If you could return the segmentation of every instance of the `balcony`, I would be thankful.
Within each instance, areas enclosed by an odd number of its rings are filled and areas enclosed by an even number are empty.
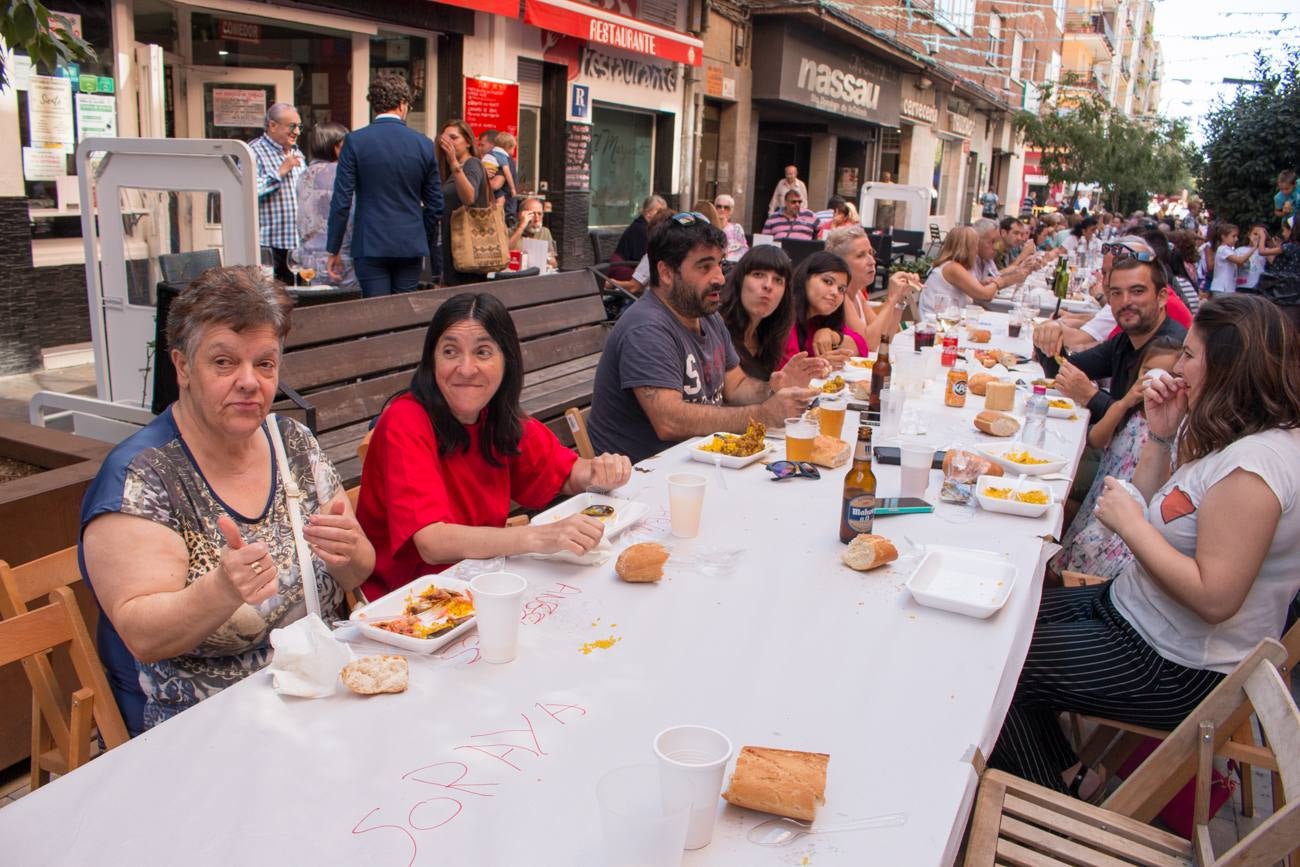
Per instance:
[[[1114,53],[1116,41],[1113,29],[1107,16],[1100,14],[1093,14],[1071,13],[1066,16],[1065,34],[1067,39],[1075,38],[1090,42],[1095,47],[1104,48],[1109,55]]]

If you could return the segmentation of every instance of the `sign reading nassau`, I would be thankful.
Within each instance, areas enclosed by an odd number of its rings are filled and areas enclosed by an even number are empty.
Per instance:
[[[881,62],[834,40],[805,37],[795,26],[787,25],[755,26],[754,46],[753,95],[755,99],[779,100],[830,114],[888,126],[899,126],[901,87],[899,73]]]

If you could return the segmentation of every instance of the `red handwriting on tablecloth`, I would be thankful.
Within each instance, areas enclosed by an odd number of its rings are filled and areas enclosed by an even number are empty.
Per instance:
[[[558,610],[559,604],[567,598],[582,592],[580,588],[557,581],[553,588],[532,598],[524,603],[521,621],[533,625],[539,624]]]
[[[415,801],[407,810],[405,825],[381,822],[362,827],[382,809],[376,806],[363,816],[350,831],[355,836],[386,829],[402,834],[410,845],[410,855],[405,865],[412,867],[418,858],[419,841],[411,831],[430,832],[447,826],[463,814],[466,804],[477,803],[460,797],[471,795],[481,798],[495,797],[495,793],[477,790],[499,786],[497,782],[482,780],[476,782],[466,781],[471,774],[471,766],[467,761],[445,760],[427,764],[401,774],[399,779],[434,787],[447,793]],[[493,742],[463,744],[452,749],[472,751],[496,760],[519,772],[524,769],[508,759],[516,750],[541,760],[549,755],[542,746],[538,730],[528,714],[520,712],[524,727],[503,729],[469,735],[471,741],[491,738]],[[536,702],[534,706],[553,722],[563,726],[568,724],[560,717],[568,712],[584,718],[588,713],[587,708],[574,704]]]

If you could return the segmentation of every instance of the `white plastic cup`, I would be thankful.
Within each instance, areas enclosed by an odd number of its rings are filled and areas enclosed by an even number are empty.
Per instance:
[[[733,750],[730,740],[721,732],[711,728],[695,725],[682,725],[664,729],[654,739],[654,749],[659,761],[660,783],[665,809],[684,808],[689,809],[689,820],[686,831],[684,848],[690,850],[702,848],[710,843],[718,811],[724,772]]]
[[[677,867],[681,864],[689,810],[684,806],[673,807],[662,797],[659,770],[654,764],[622,766],[604,774],[595,786],[602,831],[602,867]]]
[[[681,473],[668,476],[669,504],[672,536],[680,538],[693,538],[698,535],[705,489],[707,481],[704,476],[688,473]]]
[[[900,497],[923,497],[928,487],[930,473],[935,450],[932,446],[916,444],[902,444],[900,448],[900,468],[901,474]]]
[[[497,664],[512,662],[517,654],[523,596],[528,584],[523,577],[511,572],[487,572],[470,580],[470,589],[473,595],[480,656],[485,662]]]

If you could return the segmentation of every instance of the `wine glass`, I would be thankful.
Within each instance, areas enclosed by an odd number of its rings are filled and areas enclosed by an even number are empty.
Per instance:
[[[263,275],[269,279],[273,279],[275,275],[275,263],[273,250],[269,247],[260,247],[260,267]]]
[[[286,259],[288,268],[293,275],[293,285],[296,290],[299,284],[299,277],[303,269],[303,265],[301,255],[297,250],[292,250],[288,252]]]

